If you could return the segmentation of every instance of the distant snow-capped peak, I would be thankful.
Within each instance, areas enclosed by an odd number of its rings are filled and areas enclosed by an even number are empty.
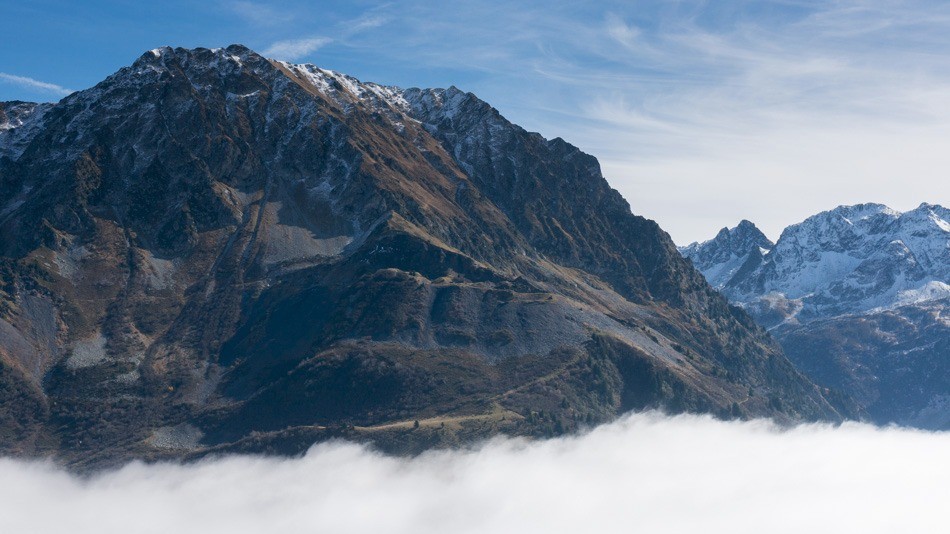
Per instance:
[[[711,240],[701,243],[693,243],[679,249],[682,254],[693,261],[706,277],[710,284],[717,288],[724,288],[750,261],[757,262],[775,246],[754,224],[747,220],[743,220],[733,229],[724,228]]]
[[[714,285],[735,301],[746,304],[759,301],[767,294],[772,301],[797,302],[794,306],[783,303],[786,308],[795,310],[800,320],[866,311],[950,297],[950,210],[937,205],[923,203],[918,208],[903,213],[880,204],[843,206],[817,214],[785,229],[776,243],[758,260],[749,242],[732,237],[741,234],[742,224],[734,229],[721,231],[714,240],[680,249]]]

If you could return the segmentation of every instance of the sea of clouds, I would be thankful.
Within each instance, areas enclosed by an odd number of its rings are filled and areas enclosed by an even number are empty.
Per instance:
[[[666,416],[651,413],[632,415],[579,436],[537,441],[498,439],[471,450],[429,453],[413,459],[392,458],[350,443],[317,444],[304,457],[291,459],[235,456],[189,464],[132,465],[88,478],[81,478],[47,464],[0,458],[0,533],[241,533],[354,532],[377,533],[630,532],[697,533],[947,532],[950,495],[950,434],[852,424],[840,426],[808,425],[782,430],[765,421],[724,422],[701,416]]]

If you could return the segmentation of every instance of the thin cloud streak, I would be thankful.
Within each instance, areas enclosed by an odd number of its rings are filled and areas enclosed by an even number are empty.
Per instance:
[[[344,33],[349,34],[353,34],[379,27],[387,23],[389,19],[381,15],[369,14],[361,17],[344,25],[345,29]]]
[[[284,9],[279,9],[266,4],[242,0],[227,3],[226,5],[233,13],[247,22],[259,26],[272,26],[289,23],[294,19],[294,14]]]
[[[307,38],[277,41],[264,50],[263,54],[267,57],[291,61],[296,60],[311,54],[332,41],[330,38],[316,36]]]
[[[650,413],[630,416],[580,436],[532,442],[499,438],[473,450],[429,453],[413,459],[394,459],[352,444],[336,443],[314,446],[304,458],[225,457],[185,466],[136,464],[88,479],[76,478],[46,464],[0,459],[0,527],[3,531],[43,533],[182,532],[221,533],[282,532],[426,533],[431,532],[597,532],[601,533],[654,532],[762,533],[837,532],[944,532],[946,483],[950,466],[945,460],[950,434],[846,424],[842,426],[806,425],[782,431],[766,421],[723,422],[700,416],[669,417]]]
[[[74,91],[52,83],[42,81],[27,77],[9,74],[0,72],[0,81],[17,85],[31,90],[35,90],[47,93],[63,96],[73,93]]]

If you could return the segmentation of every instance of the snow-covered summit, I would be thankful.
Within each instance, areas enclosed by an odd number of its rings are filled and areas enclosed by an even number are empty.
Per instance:
[[[731,229],[723,227],[714,239],[701,243],[695,242],[679,249],[682,254],[693,261],[703,272],[710,284],[720,289],[728,284],[732,278],[745,269],[753,268],[761,262],[763,255],[768,253],[774,245],[753,223],[743,219],[737,226]]]
[[[682,249],[708,279],[734,301],[749,304],[765,298],[787,310],[792,310],[801,321],[850,313],[857,313],[918,302],[950,297],[950,211],[941,206],[923,203],[916,209],[902,213],[880,204],[843,206],[815,215],[785,229],[778,240],[756,265],[740,269],[725,259],[744,257],[750,253],[748,243],[732,243],[722,232],[712,241]]]

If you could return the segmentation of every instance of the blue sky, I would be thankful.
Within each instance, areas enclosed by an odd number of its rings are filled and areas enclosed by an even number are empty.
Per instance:
[[[562,137],[600,158],[607,179],[630,201],[634,212],[654,218],[681,244],[713,236],[718,228],[750,218],[775,239],[781,228],[815,212],[843,204],[873,201],[908,210],[921,202],[949,204],[950,135],[950,3],[931,1],[668,1],[421,2],[209,0],[204,2],[0,1],[5,20],[0,57],[0,100],[57,100],[68,91],[85,89],[157,45],[217,47],[240,42],[272,58],[313,63],[371,81],[406,86],[457,86],[474,92],[515,122],[550,137]]]

